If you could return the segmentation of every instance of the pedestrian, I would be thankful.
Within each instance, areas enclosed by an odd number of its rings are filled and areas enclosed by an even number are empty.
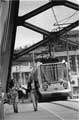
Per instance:
[[[34,66],[31,73],[30,73],[28,81],[27,86],[29,93],[31,90],[31,86],[34,81],[34,85],[36,86],[34,86],[38,95],[40,94],[39,90],[40,84],[39,86],[38,73],[37,68],[38,67]]]

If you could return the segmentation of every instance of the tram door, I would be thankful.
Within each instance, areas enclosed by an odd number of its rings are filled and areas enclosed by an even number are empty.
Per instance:
[[[3,120],[4,118],[3,100],[3,94],[1,94],[6,92],[6,86],[8,79],[9,74],[11,67],[11,63],[12,57],[14,46],[15,41],[16,27],[16,22],[18,14],[19,2],[19,0],[15,1],[17,0],[0,0],[0,120]]]

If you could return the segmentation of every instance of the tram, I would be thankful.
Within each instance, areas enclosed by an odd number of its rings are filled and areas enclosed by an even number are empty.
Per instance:
[[[53,98],[57,98],[56,97],[63,100],[68,98],[69,97],[73,96],[71,94],[71,87],[69,74],[68,67],[66,63],[67,62],[57,62],[55,63],[47,63],[43,64],[45,63],[39,65],[38,70],[38,78],[40,86],[39,90],[41,94],[41,95],[48,94],[52,95]]]
[[[67,1],[63,3],[59,1],[59,2],[52,5],[51,2],[39,8],[38,8],[32,12],[29,13],[23,16],[19,17],[18,18],[19,4],[19,0],[0,0],[0,36],[0,120],[3,120],[4,118],[4,111],[3,102],[5,94],[7,94],[7,90],[9,81],[9,77],[11,72],[11,68],[13,57],[14,47],[16,34],[17,26],[18,26],[22,25],[22,22],[25,23],[25,19],[26,20],[42,12],[43,12],[51,7],[59,5],[64,5],[73,9],[78,10],[79,10],[79,6],[73,3]],[[39,90],[41,94],[49,92],[51,92],[54,94],[60,93],[66,96],[66,97],[70,94],[71,90],[68,74],[68,71],[65,78],[64,75],[63,76],[65,70],[63,70],[63,68],[67,69],[66,68],[64,64],[63,65],[59,63],[53,64],[55,63],[52,63],[48,64],[44,64],[40,65],[39,70],[41,72],[37,72],[40,74],[39,78],[40,86]],[[32,26],[28,24],[27,25],[23,24],[24,27],[25,26],[30,29],[35,30],[35,31],[49,36],[50,34],[50,38],[56,39],[56,36],[51,35],[50,32],[46,32],[46,31],[39,28],[35,26],[35,27]],[[78,23],[79,21],[77,21],[62,29],[61,31],[57,32],[58,37],[66,32],[67,32],[72,29],[78,26]],[[27,49],[26,52],[27,53],[32,50],[43,44],[50,41],[49,40],[47,36],[46,38],[40,45],[40,41],[38,45],[38,43],[33,47],[30,48],[32,49]],[[23,51],[21,51],[22,53],[20,57],[25,54]],[[16,106],[16,101],[14,101],[14,105]],[[62,77],[58,77],[60,76],[60,72]],[[51,70],[53,72],[48,72]],[[16,111],[18,110],[15,110],[16,114],[17,113]],[[12,90],[11,92],[13,93]],[[18,55],[20,55],[19,53]]]

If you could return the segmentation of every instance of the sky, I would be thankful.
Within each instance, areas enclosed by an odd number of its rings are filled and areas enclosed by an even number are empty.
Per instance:
[[[59,26],[54,26],[55,22],[56,24],[56,20],[57,18],[58,23],[64,23],[68,22],[69,23],[74,22],[74,21],[79,19],[79,12],[77,12],[74,10],[64,6],[57,6],[53,7],[53,11],[52,9],[49,9],[45,11],[40,14],[35,16],[30,19],[29,18],[26,22],[30,23],[46,30],[50,31],[54,31],[54,29],[55,29]],[[21,47],[23,48],[25,46],[29,46],[38,42],[43,39],[43,36],[40,34],[29,29],[25,28],[21,26],[19,26],[18,28],[17,26],[16,40],[15,45],[15,49],[17,49]],[[19,16],[21,16],[27,13],[28,13],[33,10],[47,3],[50,0],[21,0],[19,8]],[[70,0],[68,1],[74,2],[78,4],[79,4],[79,0]],[[54,9],[54,12],[56,16],[56,19],[55,19],[53,12]],[[74,16],[72,17],[69,16]],[[65,19],[66,17],[67,19]],[[71,18],[69,19],[67,18]]]

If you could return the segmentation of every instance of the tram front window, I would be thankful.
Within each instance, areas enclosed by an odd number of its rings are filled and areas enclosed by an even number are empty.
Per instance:
[[[41,72],[42,78],[44,82],[47,81],[49,83],[58,82],[56,81],[65,80],[67,78],[67,74],[65,65],[61,63],[54,64],[52,63],[50,64],[41,65]]]
[[[67,72],[66,68],[64,64],[58,64],[57,67],[56,71],[58,72],[56,72],[58,79],[59,80],[66,80],[67,76]]]

